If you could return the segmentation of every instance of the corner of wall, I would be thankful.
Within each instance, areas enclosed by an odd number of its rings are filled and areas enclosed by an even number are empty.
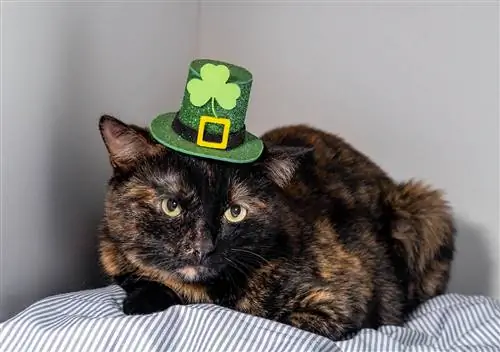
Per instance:
[[[201,41],[203,25],[203,9],[202,2],[205,0],[197,0],[197,11],[196,15],[197,19],[196,24],[197,22],[197,27],[196,34],[197,36],[195,40],[195,53],[196,57],[200,57],[201,53]]]

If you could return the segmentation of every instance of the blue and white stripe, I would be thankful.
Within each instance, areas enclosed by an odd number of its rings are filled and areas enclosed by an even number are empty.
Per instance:
[[[404,327],[384,326],[377,330],[365,329],[349,340],[334,342],[322,337],[285,325],[244,314],[213,305],[176,306],[162,312],[145,316],[125,316],[120,309],[125,293],[117,286],[108,286],[103,288],[58,295],[39,301],[0,325],[0,352],[165,352],[218,352],[222,351],[241,352],[313,352],[403,351],[424,352],[448,351],[455,352],[500,352],[500,302],[484,296],[470,296],[451,294],[440,296],[421,306]]]

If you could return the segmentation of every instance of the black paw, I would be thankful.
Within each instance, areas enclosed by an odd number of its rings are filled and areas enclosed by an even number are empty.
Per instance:
[[[153,283],[147,283],[128,293],[123,303],[123,310],[126,315],[140,315],[149,314],[165,310],[173,305],[182,304],[180,298],[169,288],[159,284]]]

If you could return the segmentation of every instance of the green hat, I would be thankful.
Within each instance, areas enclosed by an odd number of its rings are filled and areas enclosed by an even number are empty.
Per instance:
[[[181,107],[179,111],[159,115],[152,121],[150,128],[153,138],[162,144],[174,150],[190,155],[237,163],[248,163],[256,160],[262,153],[264,146],[262,141],[257,137],[246,131],[245,123],[252,82],[252,74],[244,68],[220,61],[204,59],[199,59],[192,62],[189,68],[188,76]]]

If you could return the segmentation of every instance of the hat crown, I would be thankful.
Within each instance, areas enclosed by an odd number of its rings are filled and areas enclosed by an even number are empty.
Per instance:
[[[251,73],[243,67],[217,60],[205,59],[198,59],[191,62],[184,91],[184,95],[178,118],[182,124],[194,130],[198,130],[201,116],[206,116],[229,119],[230,123],[229,131],[233,133],[245,130],[245,123],[253,78]],[[204,127],[206,132],[219,135],[223,133],[224,125],[213,123],[209,123]]]

